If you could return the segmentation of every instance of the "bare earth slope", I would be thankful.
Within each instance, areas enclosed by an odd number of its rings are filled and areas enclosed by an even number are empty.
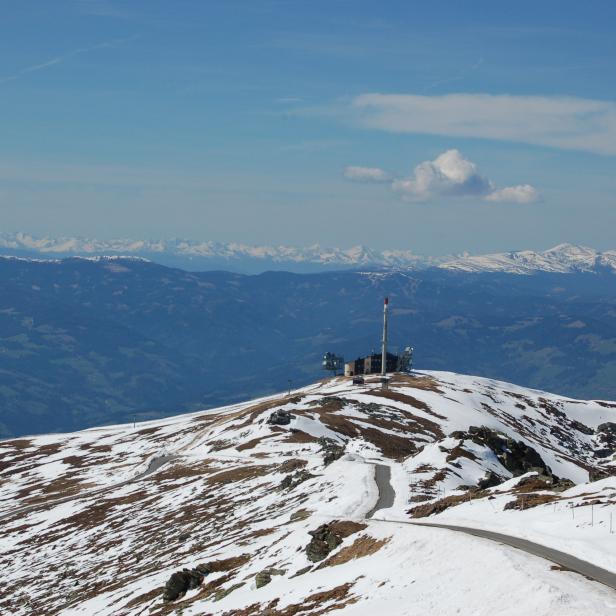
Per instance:
[[[482,378],[437,372],[394,376],[386,389],[374,381],[358,387],[341,377],[284,395],[163,420],[0,442],[0,565],[3,575],[0,613],[106,615],[197,614],[290,616],[294,614],[459,614],[612,614],[616,606],[616,593],[609,588],[553,566],[550,562],[492,542],[439,529],[408,525],[412,521],[458,524],[517,535],[560,550],[616,572],[616,535],[609,530],[609,512],[616,512],[616,404],[600,401],[577,401]],[[374,475],[376,464],[387,466],[394,493],[380,499]]]

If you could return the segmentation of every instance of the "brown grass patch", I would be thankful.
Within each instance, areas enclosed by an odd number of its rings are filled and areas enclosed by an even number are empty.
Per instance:
[[[143,436],[155,434],[157,432],[162,428],[155,426],[154,427],[146,428],[138,430],[136,434],[139,435]]]
[[[39,456],[41,455],[46,456],[50,456],[60,452],[62,446],[58,443],[50,443],[36,448],[36,451],[32,454]]]
[[[72,455],[65,457],[60,461],[64,463],[72,466],[83,467],[87,466],[86,462],[86,458],[80,456]]]
[[[80,450],[83,450],[95,453],[111,453],[112,449],[111,445],[94,445],[91,443],[84,443],[80,446]]]
[[[250,532],[250,533],[242,535],[242,541],[237,545],[249,545],[251,540],[272,534],[275,532],[275,528],[264,528],[262,529],[258,529]]]
[[[250,558],[250,554],[243,554],[235,557],[213,561],[209,563],[211,567],[211,572],[224,572],[231,571],[240,567],[249,562]]]
[[[431,488],[437,483],[444,480],[447,475],[447,469],[441,469],[434,474],[431,478],[417,482],[421,486],[425,488]]]
[[[288,434],[284,442],[295,444],[308,444],[317,442],[318,438],[314,436],[308,434],[300,430],[295,429],[291,431],[284,431]]]
[[[421,401],[410,395],[388,389],[382,389],[380,390],[374,390],[370,391],[370,396],[380,397],[384,398],[412,406],[412,407],[423,411],[427,413],[435,415],[440,419],[446,419],[445,417],[435,414],[426,402]]]
[[[464,495],[452,495],[431,503],[427,503],[410,509],[408,512],[413,518],[421,518],[440,513],[448,508],[469,500],[469,495],[468,493]],[[472,493],[472,498],[481,498],[490,494],[486,491],[482,490],[477,490]]]
[[[437,393],[443,393],[439,387],[437,382],[434,378],[427,376],[420,377],[398,373],[396,373],[389,382],[389,387],[402,386],[409,386],[415,389],[430,391]]]
[[[394,407],[387,406],[383,407],[399,416],[396,422],[390,420],[386,420],[382,418],[373,418],[363,420],[368,422],[372,419],[375,425],[380,425],[375,420],[388,421],[392,421],[392,425],[383,424],[382,427],[392,429],[397,428],[403,431],[430,435],[439,439],[444,438],[444,434],[437,423],[428,419],[416,415],[407,410],[400,409]],[[431,415],[441,418],[441,416],[430,411]],[[403,419],[412,422],[410,425],[401,421]],[[385,394],[380,394],[376,394],[385,397]],[[395,395],[403,396],[403,394],[397,394]]]
[[[344,547],[333,556],[329,558],[317,567],[319,569],[324,567],[340,565],[356,559],[374,554],[389,542],[389,538],[379,540],[367,535],[359,537],[349,546]]]
[[[416,424],[416,425],[405,423],[399,419],[386,418],[382,417],[376,417],[370,415],[360,421],[369,424],[375,427],[387,430],[401,432],[400,436],[405,436],[409,433],[414,434],[426,434],[424,423],[415,420],[414,416],[406,417]],[[431,435],[435,434],[430,430]],[[355,417],[350,420],[353,421]]]
[[[553,494],[543,494],[532,493],[528,494],[521,494],[517,496],[516,500],[508,502],[504,507],[504,510],[512,510],[510,509],[521,510],[530,509],[538,506],[560,500],[560,497]]]
[[[472,461],[474,461],[478,458],[472,453],[459,446],[455,446],[450,452],[447,456],[446,459],[447,462],[450,462],[462,457],[466,458]]]
[[[434,471],[436,470],[435,467],[429,464],[422,464],[413,471],[413,472],[418,473],[424,473]]]
[[[82,485],[82,481],[73,475],[66,475],[46,483],[44,485],[41,492],[46,495],[57,494],[59,493],[63,496],[69,496],[78,493]]]
[[[400,460],[417,452],[417,448],[413,441],[406,437],[402,436],[387,434],[375,428],[362,428],[361,433],[365,440],[375,445],[382,451],[383,455],[391,459]]]
[[[33,446],[32,440],[28,439],[17,439],[15,440],[7,441],[1,444],[3,448],[4,447],[8,446],[12,447],[17,450],[21,450],[29,448]]]
[[[0,463],[0,473],[2,473],[2,478],[6,479],[14,475],[24,474],[39,467],[37,464],[32,464],[24,466],[14,466],[22,460],[13,460],[9,461]],[[24,457],[23,459],[28,459]]]
[[[307,466],[307,461],[300,459],[294,458],[285,461],[278,466],[278,472],[283,473],[289,473],[294,471],[299,470]]]
[[[409,500],[410,503],[419,503],[427,501],[431,499],[431,495],[414,495],[416,496],[412,496]]]
[[[208,478],[207,481],[210,484],[225,484],[258,478],[268,474],[274,471],[276,465],[254,465],[252,466],[241,466],[220,472]]]
[[[321,413],[334,413],[342,410],[347,403],[344,399],[333,396],[326,396],[317,401],[311,402],[312,406],[316,406],[318,411]],[[298,410],[301,412],[301,409]]]
[[[329,612],[341,609],[357,602],[360,598],[353,596],[349,596],[349,592],[355,582],[350,582],[325,591],[318,592],[308,596],[301,603],[288,605],[280,610],[276,608],[279,600],[275,599],[266,605],[255,603],[245,608],[224,612],[221,616],[295,616],[299,614],[309,614],[313,616],[320,616]],[[321,607],[326,603],[328,607]]]
[[[344,521],[335,520],[329,524],[331,530],[342,538],[346,538],[351,535],[367,528],[367,524],[359,523],[352,521]]]
[[[212,466],[213,459],[206,459],[196,463],[191,463],[190,465],[178,463],[174,464],[167,464],[157,471],[155,477],[147,477],[146,480],[148,479],[159,483],[163,481],[175,481],[180,479],[206,475],[210,475],[217,471],[216,467]]]
[[[262,441],[266,439],[271,438],[276,435],[269,434],[271,435],[266,435],[252,439],[236,447],[237,451],[242,451],[252,449]]]

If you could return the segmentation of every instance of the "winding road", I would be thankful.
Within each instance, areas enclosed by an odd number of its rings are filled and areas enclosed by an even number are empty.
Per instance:
[[[395,498],[395,492],[391,484],[391,469],[388,465],[375,464],[375,480],[379,491],[378,499],[374,507],[366,515],[367,518],[372,518],[376,512],[383,509],[387,509],[393,506]]]
[[[389,466],[377,464],[375,468],[375,479],[379,493],[379,498],[374,508],[368,513],[366,517],[375,521],[409,524],[408,525],[438,528],[467,534],[517,548],[529,554],[543,558],[563,567],[616,590],[616,574],[610,571],[561,551],[524,539],[491,531],[455,525],[426,522],[381,520],[374,518],[374,514],[383,509],[390,508],[394,504],[395,492],[391,484],[391,470]]]

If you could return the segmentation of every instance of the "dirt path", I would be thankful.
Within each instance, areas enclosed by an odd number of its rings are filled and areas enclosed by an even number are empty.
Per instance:
[[[388,523],[400,523],[418,526],[438,528],[456,532],[460,532],[506,545],[519,549],[527,553],[550,561],[568,570],[572,571],[605,585],[616,590],[616,574],[566,553],[525,539],[486,530],[454,525],[426,522],[379,520],[373,520]],[[375,468],[375,479],[379,492],[379,498],[376,505],[365,517],[374,519],[374,514],[380,510],[391,507],[394,501],[395,493],[391,484],[391,467],[377,464]]]

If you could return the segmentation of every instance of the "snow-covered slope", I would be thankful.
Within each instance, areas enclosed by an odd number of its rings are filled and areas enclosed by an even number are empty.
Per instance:
[[[575,574],[554,569],[547,561],[480,539],[407,524],[421,516],[424,521],[458,515],[467,522],[471,509],[474,523],[531,534],[549,526],[551,510],[568,513],[567,504],[576,504],[576,520],[558,516],[549,534],[551,543],[616,572],[616,538],[604,524],[615,503],[616,405],[610,402],[573,400],[496,381],[448,373],[394,375],[386,389],[375,380],[359,387],[342,377],[279,396],[153,422],[99,428],[76,433],[25,438],[0,443],[0,562],[4,580],[0,612],[10,614],[146,615],[168,613],[290,616],[294,614],[461,614],[520,614],[610,614],[616,607],[615,592]],[[391,506],[366,519],[379,497],[374,464],[389,466],[395,497]],[[587,519],[591,501],[597,525],[575,523]]]
[[[562,244],[542,252],[537,252],[528,250],[522,251],[475,256],[467,256],[448,261],[438,266],[445,269],[468,272],[497,272],[519,274],[531,274],[539,272],[565,273],[584,272],[595,272],[601,270],[616,272],[616,250],[600,252],[593,249],[569,244]]]

